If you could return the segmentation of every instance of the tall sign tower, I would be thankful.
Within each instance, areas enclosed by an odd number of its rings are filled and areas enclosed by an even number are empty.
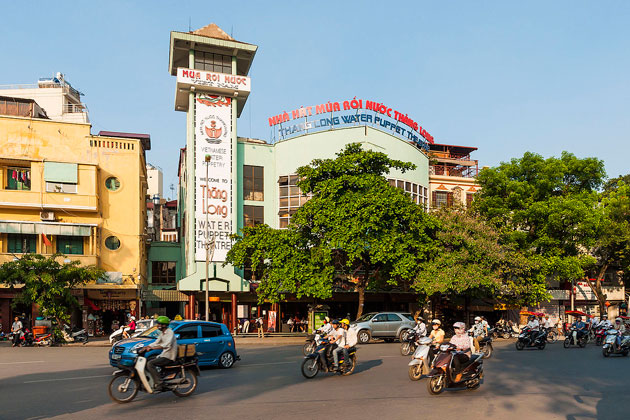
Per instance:
[[[169,72],[177,78],[175,109],[186,113],[186,164],[185,177],[182,181],[185,187],[182,224],[182,236],[185,267],[184,276],[179,286],[179,290],[200,290],[200,280],[204,278],[204,265],[207,257],[205,248],[212,247],[211,263],[223,262],[231,245],[230,234],[235,233],[240,211],[237,207],[238,184],[242,178],[237,159],[237,119],[240,115],[251,90],[251,79],[247,76],[258,46],[237,41],[223,31],[214,23],[192,32],[171,32],[170,41]],[[222,276],[215,267],[213,277],[228,283],[235,274]],[[217,290],[227,290],[219,283],[210,288]],[[231,291],[239,291],[240,287]]]

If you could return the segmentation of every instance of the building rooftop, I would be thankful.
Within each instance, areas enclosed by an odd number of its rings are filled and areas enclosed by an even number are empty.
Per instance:
[[[220,28],[214,22],[208,25],[194,31],[189,32],[196,35],[204,36],[217,39],[221,39],[231,41],[237,41],[230,36]]]
[[[136,139],[141,140],[144,150],[151,150],[150,134],[138,133],[117,132],[111,131],[99,131],[98,136],[112,137],[132,139]]]

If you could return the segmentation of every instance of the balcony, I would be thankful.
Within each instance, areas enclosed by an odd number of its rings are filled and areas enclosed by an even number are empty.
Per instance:
[[[39,191],[17,190],[0,190],[0,208],[44,209],[46,210],[65,209],[77,211],[82,211],[95,212],[98,208],[98,201],[96,195],[92,195],[68,193],[40,193]]]
[[[73,261],[80,261],[82,266],[94,265],[98,265],[98,257],[95,255],[68,255],[66,256],[61,256],[56,260],[60,263],[64,263],[66,259]],[[6,262],[14,261],[16,258],[20,258],[23,254],[4,253],[0,253],[0,265]],[[50,256],[53,254],[44,254],[45,258]]]
[[[479,170],[477,166],[461,166],[449,164],[436,164],[430,166],[429,171],[429,175],[444,176],[452,177],[471,178],[475,178],[478,174]]]

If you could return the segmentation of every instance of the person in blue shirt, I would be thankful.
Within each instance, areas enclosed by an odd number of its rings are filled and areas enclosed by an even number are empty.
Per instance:
[[[583,322],[581,316],[577,316],[575,321],[572,325],[576,330],[573,334],[573,339],[574,343],[577,343],[577,339],[583,335],[587,333],[587,326],[585,322]]]

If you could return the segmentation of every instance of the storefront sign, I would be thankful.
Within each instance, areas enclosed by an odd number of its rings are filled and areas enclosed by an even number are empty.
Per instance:
[[[595,294],[587,282],[576,282],[575,291],[576,296],[576,300],[595,300],[597,299]]]
[[[177,83],[183,85],[191,85],[205,87],[214,90],[223,90],[233,92],[251,92],[251,79],[245,76],[235,75],[183,68],[178,68],[177,75]]]
[[[232,99],[228,97],[197,93],[195,97],[195,146],[196,208],[195,212],[196,220],[195,231],[196,261],[205,261],[207,245],[213,262],[223,262],[231,245],[232,192],[231,179],[232,150],[231,146],[232,132]],[[207,154],[211,157],[210,162],[206,163],[205,158]],[[208,179],[206,179],[206,164],[208,170]],[[206,227],[206,217],[209,222]]]
[[[434,144],[434,138],[414,120],[407,115],[380,102],[353,98],[349,101],[337,102],[328,102],[324,104],[312,106],[303,106],[288,113],[286,112],[268,118],[269,126],[273,127],[277,126],[280,140],[312,130],[316,131],[334,128],[338,126],[367,125],[378,127],[389,131],[401,138],[414,142],[423,148],[428,149],[427,143]]]

